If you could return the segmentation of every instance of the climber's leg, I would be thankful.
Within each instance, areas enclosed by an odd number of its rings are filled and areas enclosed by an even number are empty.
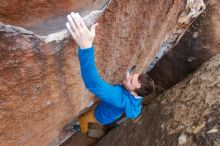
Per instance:
[[[83,114],[79,117],[80,130],[83,134],[84,133],[88,132],[88,124],[91,123],[98,123],[98,122],[95,117],[94,113],[94,109],[91,110]]]

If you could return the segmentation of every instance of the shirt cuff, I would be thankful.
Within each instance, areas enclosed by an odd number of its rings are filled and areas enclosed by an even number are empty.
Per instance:
[[[93,44],[91,47],[87,48],[80,48],[80,47],[77,49],[83,50],[92,49],[93,48]]]

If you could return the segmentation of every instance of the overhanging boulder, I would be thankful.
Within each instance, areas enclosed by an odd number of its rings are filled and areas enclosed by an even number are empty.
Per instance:
[[[65,29],[52,28],[52,33],[43,33],[36,31],[32,32],[16,26],[6,25],[7,23],[25,27],[31,20],[23,22],[24,17],[13,15],[13,19],[7,18],[9,14],[5,6],[11,4],[7,0],[0,4],[1,8],[1,20],[6,24],[0,23],[0,95],[1,99],[0,106],[0,145],[57,145],[63,142],[68,136],[63,130],[64,126],[79,115],[85,108],[93,104],[95,100],[91,94],[86,90],[81,79],[79,65],[77,57],[77,47],[72,41]],[[154,1],[143,1],[135,0],[131,1],[121,0],[114,0],[105,3],[104,8],[99,10],[85,13],[84,18],[89,26],[98,19],[99,25],[96,32],[97,36],[94,43],[96,50],[97,67],[102,77],[110,83],[118,83],[122,79],[123,75],[127,68],[135,64],[138,65],[137,71],[146,71],[151,62],[155,63],[154,57],[160,58],[166,50],[171,48],[187,29],[191,23],[204,9],[204,4],[202,0],[192,0],[184,1],[180,0]],[[51,13],[41,19],[37,18],[32,26],[39,30],[47,28],[45,23],[40,23],[55,15]],[[20,1],[11,1],[12,6],[20,5]],[[31,13],[29,17],[39,17],[39,13]],[[31,6],[21,3],[28,8],[26,10],[31,12]],[[53,9],[49,9],[41,12],[45,14]],[[61,2],[57,2],[57,10],[59,7]],[[34,9],[41,8],[41,6],[37,7],[33,4]],[[65,14],[72,8],[68,8]],[[62,19],[63,25],[66,20]],[[42,25],[35,25],[39,23]]]

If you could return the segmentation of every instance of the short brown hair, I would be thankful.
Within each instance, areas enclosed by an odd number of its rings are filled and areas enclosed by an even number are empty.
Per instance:
[[[148,95],[152,93],[154,88],[154,81],[146,74],[143,73],[138,76],[138,80],[141,85],[141,87],[136,89],[135,88],[135,92],[139,95],[137,96],[141,96],[143,97]]]

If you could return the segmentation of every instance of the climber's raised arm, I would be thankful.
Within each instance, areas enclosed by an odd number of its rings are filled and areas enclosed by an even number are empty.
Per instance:
[[[117,93],[120,92],[117,88],[117,87],[111,85],[102,79],[99,74],[96,68],[95,61],[95,57],[94,53],[93,42],[95,35],[95,28],[98,24],[94,24],[91,28],[91,30],[88,29],[84,22],[82,18],[78,13],[72,13],[66,17],[69,19],[66,25],[74,40],[79,46],[78,53],[78,55],[80,63],[81,74],[86,87],[88,89],[98,97],[102,100],[113,105],[115,105],[122,100],[123,96],[120,97],[118,96],[122,94]]]
[[[113,85],[115,86],[109,84],[101,78],[96,68],[95,61],[95,55],[94,51],[93,42],[95,35],[95,29],[97,24],[92,25],[91,30],[87,28],[81,16],[77,13],[72,13],[66,17],[69,19],[66,25],[74,40],[79,45],[78,54],[79,59],[80,63],[81,74],[86,87],[88,89],[99,98],[102,100],[96,107],[94,113],[95,118],[98,122],[103,124],[107,124],[111,123],[120,117],[124,113],[129,118],[136,118],[140,114],[142,105],[141,106],[142,97],[150,94],[153,90],[153,83],[148,75],[144,74],[145,73],[139,74],[138,73],[132,74],[128,74],[121,84]]]

